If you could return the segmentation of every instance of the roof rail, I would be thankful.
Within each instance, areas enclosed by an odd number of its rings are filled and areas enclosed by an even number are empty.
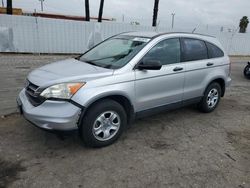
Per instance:
[[[162,35],[171,34],[185,34],[198,35],[210,37],[216,38],[216,37],[211,35],[198,33],[184,32],[167,32],[163,33],[160,33],[152,38],[155,38]]]

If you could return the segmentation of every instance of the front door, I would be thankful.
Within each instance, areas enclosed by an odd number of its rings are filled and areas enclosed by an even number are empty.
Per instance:
[[[163,67],[159,70],[135,70],[136,82],[135,80],[136,104],[136,111],[141,111],[170,104],[174,103],[178,103],[182,101],[184,82],[185,64],[180,62],[181,51],[180,48],[180,42],[179,38],[172,38],[161,41],[157,44],[143,57],[141,61],[148,60],[153,60],[160,61]]]

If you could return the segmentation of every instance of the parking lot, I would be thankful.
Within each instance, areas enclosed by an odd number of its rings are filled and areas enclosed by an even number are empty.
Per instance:
[[[92,187],[204,187],[234,187],[245,188],[250,187],[250,80],[246,80],[242,73],[247,58],[232,58],[232,76],[233,82],[219,106],[213,113],[207,114],[201,113],[193,106],[164,113],[138,120],[128,129],[116,143],[108,147],[97,149],[85,148],[76,134],[61,136],[42,131],[29,123],[16,113],[15,106],[15,99],[19,90],[23,87],[25,77],[29,71],[46,63],[66,58],[68,56],[8,55],[1,54],[0,59],[0,103],[0,187]]]

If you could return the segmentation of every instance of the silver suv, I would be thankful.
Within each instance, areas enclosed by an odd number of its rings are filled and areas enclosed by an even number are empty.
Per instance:
[[[44,66],[33,71],[28,75],[26,85],[17,98],[18,105],[26,119],[40,128],[50,130],[69,130],[78,129],[85,144],[92,147],[100,147],[108,145],[117,140],[127,126],[136,118],[150,115],[165,110],[176,108],[195,103],[202,112],[210,112],[214,110],[225,93],[225,88],[231,83],[230,72],[230,62],[229,58],[216,38],[199,34],[179,33],[154,33],[133,32],[116,35],[106,40],[89,50],[79,57],[65,60]]]

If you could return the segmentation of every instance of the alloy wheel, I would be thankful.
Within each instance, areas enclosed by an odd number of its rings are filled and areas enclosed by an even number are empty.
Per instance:
[[[120,117],[116,112],[112,111],[108,111],[104,112],[98,116],[93,125],[93,134],[96,139],[100,141],[105,141],[109,140],[114,137],[117,133],[120,127],[121,121]]]

